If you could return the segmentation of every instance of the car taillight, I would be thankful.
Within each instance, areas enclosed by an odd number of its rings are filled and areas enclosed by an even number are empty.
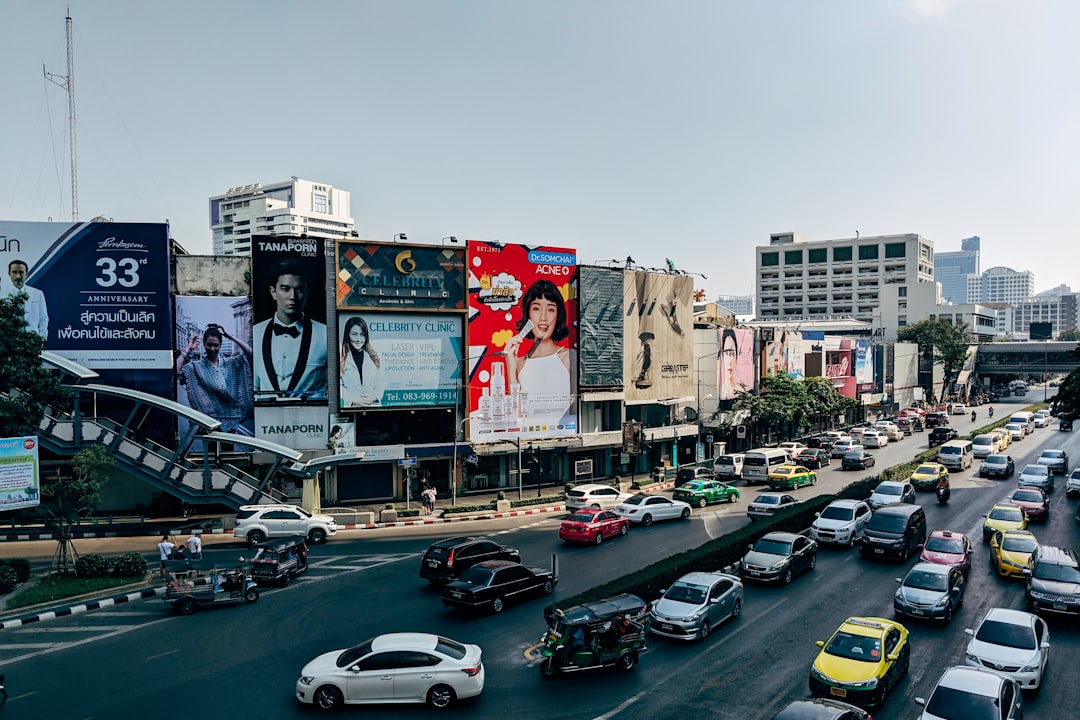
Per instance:
[[[460,670],[470,677],[476,676],[480,672],[482,668],[482,664],[478,664],[472,667],[462,668]]]
[[[450,549],[447,559],[447,568],[452,569],[454,565],[454,549]]]

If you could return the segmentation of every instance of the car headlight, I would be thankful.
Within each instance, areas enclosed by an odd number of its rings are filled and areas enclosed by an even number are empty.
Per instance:
[[[843,683],[846,685],[857,688],[875,688],[878,683],[878,678],[872,678],[867,680],[849,683]]]
[[[298,681],[303,685],[310,685],[314,680],[314,676],[301,676]]]
[[[902,603],[904,602],[903,591],[898,589],[895,593],[894,596],[895,601]]]
[[[1019,672],[1025,673],[1038,672],[1038,664],[1034,665],[1026,665],[1020,668]]]
[[[829,682],[831,679],[817,668],[816,665],[812,665],[810,672],[811,676],[823,681]]]
[[[773,565],[771,569],[774,570],[782,570],[789,564],[789,560],[783,560]]]
[[[977,666],[981,666],[980,658],[970,652],[966,652],[966,660],[971,663]]]
[[[949,596],[945,595],[936,603],[935,608],[944,608],[949,602]]]
[[[703,611],[699,610],[699,611],[692,614],[686,617],[685,620],[687,622],[693,622],[699,619],[703,615]]]

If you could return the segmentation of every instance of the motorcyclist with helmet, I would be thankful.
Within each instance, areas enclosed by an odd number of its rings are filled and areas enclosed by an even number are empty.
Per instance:
[[[948,501],[951,494],[949,479],[948,474],[943,472],[939,478],[936,490],[936,496],[939,504],[946,504]]]

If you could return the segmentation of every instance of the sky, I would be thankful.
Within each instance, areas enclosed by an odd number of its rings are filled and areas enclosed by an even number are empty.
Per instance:
[[[914,232],[932,241],[937,252],[959,251],[961,238],[982,237],[981,270],[1000,265],[1034,272],[1037,292],[1064,284],[1080,291],[1080,42],[1080,4],[1072,0],[664,0],[557,0],[541,3],[510,0],[353,0],[150,3],[143,0],[6,0],[0,8],[0,220],[71,220],[66,93],[42,74],[67,75],[64,15],[73,16],[79,219],[170,223],[172,236],[191,253],[211,254],[208,199],[234,186],[299,177],[348,190],[359,237],[387,241],[402,232],[413,242],[438,243],[444,237],[575,248],[580,263],[666,268],[668,259],[710,297],[754,292],[755,252],[773,233],[794,231],[811,241]]]

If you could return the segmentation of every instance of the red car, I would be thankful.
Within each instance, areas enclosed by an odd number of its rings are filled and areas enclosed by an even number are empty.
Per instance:
[[[1020,506],[1024,510],[1029,522],[1047,522],[1049,514],[1049,504],[1048,497],[1042,489],[1025,485],[1013,491],[1004,501]]]
[[[599,508],[583,508],[576,511],[567,519],[562,522],[559,531],[559,537],[565,542],[571,542],[601,544],[605,538],[627,535],[629,524],[627,519],[621,517],[611,510]]]
[[[939,530],[933,532],[927,540],[920,558],[923,562],[950,566],[957,568],[966,575],[970,569],[973,549],[968,539],[964,534],[947,530]]]

